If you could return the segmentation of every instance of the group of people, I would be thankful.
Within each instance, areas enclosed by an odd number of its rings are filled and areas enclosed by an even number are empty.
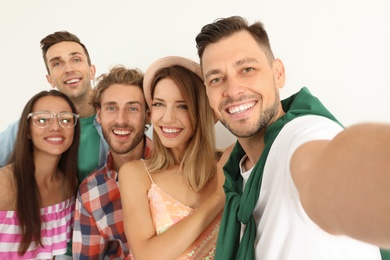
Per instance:
[[[390,161],[390,124],[360,124],[346,128],[305,87],[289,98],[281,101],[279,91],[285,84],[285,70],[281,60],[274,57],[266,31],[260,21],[250,24],[242,17],[234,16],[217,20],[203,27],[195,39],[201,64],[186,58],[174,56],[164,57],[151,64],[145,73],[136,68],[129,69],[119,64],[97,78],[97,86],[91,87],[96,71],[85,46],[76,35],[60,30],[41,39],[41,46],[48,81],[55,90],[39,92],[27,102],[19,120],[0,133],[0,174],[5,176],[0,184],[0,256],[4,259],[60,259],[66,257],[76,259],[367,259],[390,259],[386,248],[390,248]],[[221,152],[216,148],[214,126],[217,119],[238,138],[236,142]],[[153,126],[152,141],[144,132]]]

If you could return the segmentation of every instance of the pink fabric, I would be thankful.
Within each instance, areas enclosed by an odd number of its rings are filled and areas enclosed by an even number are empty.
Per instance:
[[[157,235],[161,234],[177,223],[193,213],[195,210],[187,206],[178,201],[165,192],[156,185],[148,172],[150,178],[152,183],[147,195],[148,197],[151,214]],[[182,260],[186,259],[187,260],[214,259],[216,244],[222,215],[222,211],[196,240],[178,259]],[[130,252],[129,259],[135,259]]]
[[[55,255],[61,255],[66,253],[67,247],[67,243],[71,238],[75,202],[75,198],[73,196],[72,198],[57,204],[41,209],[42,226],[41,227],[42,241],[45,246],[36,248],[36,244],[32,243],[24,256],[18,256],[18,249],[21,239],[20,228],[18,221],[16,211],[0,211],[0,259],[50,259]]]
[[[149,203],[153,220],[157,234],[161,234],[180,221],[192,214],[192,212],[195,210],[181,203],[162,190],[155,184],[153,183],[148,193]],[[178,259],[213,259],[215,254],[215,250],[221,219],[221,213],[214,220],[203,232],[197,239]]]

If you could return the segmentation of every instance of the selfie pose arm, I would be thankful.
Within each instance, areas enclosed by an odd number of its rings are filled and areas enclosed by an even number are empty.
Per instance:
[[[390,205],[389,201],[390,191],[390,125],[384,124],[360,124],[345,129],[330,141],[315,141],[307,143],[298,148],[292,157],[291,166],[292,176],[300,194],[302,204],[309,217],[322,228],[332,234],[342,234],[386,248],[390,248],[390,223],[388,219],[390,212]]]

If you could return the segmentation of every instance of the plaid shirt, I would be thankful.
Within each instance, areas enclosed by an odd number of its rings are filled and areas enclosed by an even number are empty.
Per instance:
[[[118,173],[112,169],[112,156],[109,150],[106,163],[86,177],[79,187],[74,220],[73,243],[72,247],[73,259],[123,259],[130,253],[124,231],[122,213],[122,206],[120,198],[119,186],[117,182]],[[145,141],[143,154],[142,158],[149,158],[151,153],[152,141],[145,135]]]

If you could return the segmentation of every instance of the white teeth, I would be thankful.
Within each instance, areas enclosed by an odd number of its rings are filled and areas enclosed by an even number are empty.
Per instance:
[[[126,135],[130,134],[130,131],[124,130],[114,130],[114,132],[113,130],[114,134],[121,135]]]
[[[255,102],[251,103],[248,103],[244,104],[234,107],[229,108],[228,111],[231,114],[236,114],[244,111],[254,106]]]
[[[66,84],[70,84],[79,82],[81,80],[77,79],[72,79],[68,81],[66,81]]]
[[[51,138],[47,138],[47,140],[56,142],[64,140],[62,139],[64,138],[57,137],[53,138],[55,137]]]
[[[168,133],[177,133],[181,131],[178,129],[166,128],[164,127],[162,128],[163,132]]]

